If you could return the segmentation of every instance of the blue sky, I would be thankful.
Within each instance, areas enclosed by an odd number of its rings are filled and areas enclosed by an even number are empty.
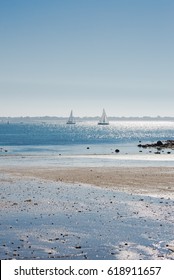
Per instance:
[[[0,0],[0,116],[42,116],[46,115],[55,116],[67,116],[72,108],[76,116],[100,116],[103,106],[109,116],[142,116],[146,115],[155,116],[174,116],[174,16],[174,0],[168,0],[29,0]]]

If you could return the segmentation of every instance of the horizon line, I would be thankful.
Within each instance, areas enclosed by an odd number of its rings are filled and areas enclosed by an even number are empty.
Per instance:
[[[68,116],[64,116],[48,115],[44,115],[36,116],[38,115],[32,116],[27,115],[25,116],[0,116],[0,119],[9,118],[22,118],[20,119],[25,118],[58,118],[56,119],[60,118],[64,119],[70,117]],[[153,119],[156,118],[154,119],[167,118],[173,118],[174,120],[174,116],[159,116],[161,115],[153,116],[148,115],[146,116],[106,116],[109,118],[124,118],[128,119],[131,118],[144,119],[149,118]],[[91,118],[98,118],[101,116],[97,116],[98,115],[94,116],[75,116],[75,118],[83,119],[86,118],[84,119]]]

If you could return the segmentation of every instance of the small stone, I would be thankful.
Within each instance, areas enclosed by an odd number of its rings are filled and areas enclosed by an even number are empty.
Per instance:
[[[75,246],[76,249],[81,249],[81,246]]]

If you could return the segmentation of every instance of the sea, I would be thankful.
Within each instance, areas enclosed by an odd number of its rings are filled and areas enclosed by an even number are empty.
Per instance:
[[[56,165],[75,166],[103,166],[141,165],[161,165],[174,166],[174,150],[165,149],[157,152],[157,149],[143,149],[138,147],[138,144],[152,143],[159,140],[163,141],[169,139],[174,141],[174,121],[146,121],[142,120],[134,121],[111,121],[109,125],[98,125],[96,121],[80,121],[73,125],[67,125],[65,120],[44,120],[40,119],[36,121],[16,121],[12,119],[11,121],[0,121],[0,165],[10,161],[12,165],[21,158],[23,158],[24,163],[29,164],[30,162],[41,165],[44,163]]]

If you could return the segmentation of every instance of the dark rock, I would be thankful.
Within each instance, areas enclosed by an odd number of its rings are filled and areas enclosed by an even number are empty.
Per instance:
[[[81,246],[75,246],[76,249],[81,249]]]
[[[144,144],[138,144],[138,147],[143,148],[156,148],[158,150],[162,150],[160,149],[167,148],[174,149],[174,140],[168,140],[163,142],[161,141],[157,141],[156,143]]]
[[[157,141],[156,145],[157,143],[157,146],[162,146],[163,145],[162,141]]]
[[[23,202],[32,202],[32,200],[30,199],[26,200]]]
[[[118,149],[116,149],[115,152],[118,153],[121,151]]]

